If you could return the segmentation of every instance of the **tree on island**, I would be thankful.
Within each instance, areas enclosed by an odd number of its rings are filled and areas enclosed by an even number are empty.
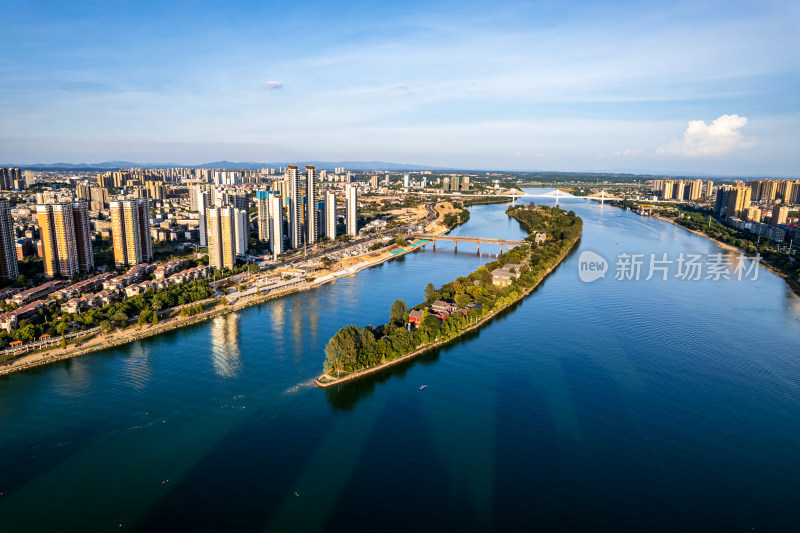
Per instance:
[[[428,283],[425,287],[425,289],[424,289],[426,301],[430,301],[434,299],[435,299],[436,293],[436,288],[432,283]]]
[[[400,326],[404,325],[405,321],[405,316],[408,310],[406,304],[404,300],[398,299],[392,305],[390,312],[390,323],[395,325]]]
[[[360,331],[358,327],[354,325],[350,325],[342,328],[331,338],[325,348],[326,358],[326,365],[329,370],[343,371],[351,371],[356,369],[356,365],[358,350],[360,343]]]

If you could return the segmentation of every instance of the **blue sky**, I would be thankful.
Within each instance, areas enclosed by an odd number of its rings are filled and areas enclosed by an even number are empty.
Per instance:
[[[799,175],[800,163],[800,2],[403,2],[231,2],[63,2],[2,0],[4,38],[0,53],[0,163],[133,161],[195,164],[224,159],[237,161],[376,160],[465,168],[561,170],[641,170],[716,173],[722,175]]]

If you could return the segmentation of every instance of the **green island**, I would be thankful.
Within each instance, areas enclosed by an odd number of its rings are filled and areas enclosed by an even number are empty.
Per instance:
[[[525,239],[527,244],[515,247],[467,276],[460,277],[438,289],[430,282],[425,288],[425,301],[409,309],[403,300],[397,300],[392,304],[388,323],[377,327],[349,325],[341,328],[327,343],[325,351],[324,373],[314,380],[317,386],[326,388],[358,379],[441,346],[480,326],[528,294],[551,272],[555,269],[579,240],[582,232],[582,219],[573,212],[554,207],[529,205],[508,208],[507,214],[519,222],[528,235]]]

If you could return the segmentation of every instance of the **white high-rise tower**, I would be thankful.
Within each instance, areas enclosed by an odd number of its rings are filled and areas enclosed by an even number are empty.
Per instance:
[[[337,220],[337,213],[335,193],[332,191],[328,191],[325,196],[325,235],[331,240],[336,240]]]
[[[269,206],[269,238],[270,248],[274,258],[283,253],[283,213],[282,198],[278,196],[273,195],[268,198]]]
[[[348,184],[345,186],[346,208],[346,212],[345,216],[346,224],[346,230],[347,234],[353,236],[357,235],[357,186],[354,184]]]
[[[290,165],[287,170],[288,190],[288,215],[290,246],[292,248],[298,248],[302,243],[302,234],[300,222],[300,212],[302,208],[299,190],[299,168],[295,165]]]
[[[307,206],[306,219],[306,242],[309,244],[316,242],[318,236],[317,219],[316,188],[316,182],[317,172],[314,166],[306,166],[306,202]]]

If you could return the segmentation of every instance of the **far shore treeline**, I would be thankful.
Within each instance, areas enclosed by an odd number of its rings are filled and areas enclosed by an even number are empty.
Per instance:
[[[533,288],[579,239],[582,229],[582,220],[572,211],[565,211],[557,207],[535,206],[509,207],[507,214],[518,221],[529,234],[526,240],[529,244],[515,247],[491,262],[464,277],[460,277],[438,289],[430,282],[425,288],[425,301],[408,310],[404,300],[396,300],[391,307],[388,323],[374,327],[370,325],[360,328],[352,324],[341,328],[329,341],[325,349],[326,358],[324,366],[325,373],[352,373],[386,363],[417,350],[453,339],[478,322],[521,298],[529,289]],[[508,264],[521,264],[520,270],[510,269],[518,277],[505,286],[498,286],[493,281],[492,271]],[[442,319],[429,312],[429,307],[438,300],[454,302],[459,310]],[[417,327],[408,324],[410,311],[422,311],[422,319]],[[534,244],[536,233],[546,233],[546,241],[538,245]]]

